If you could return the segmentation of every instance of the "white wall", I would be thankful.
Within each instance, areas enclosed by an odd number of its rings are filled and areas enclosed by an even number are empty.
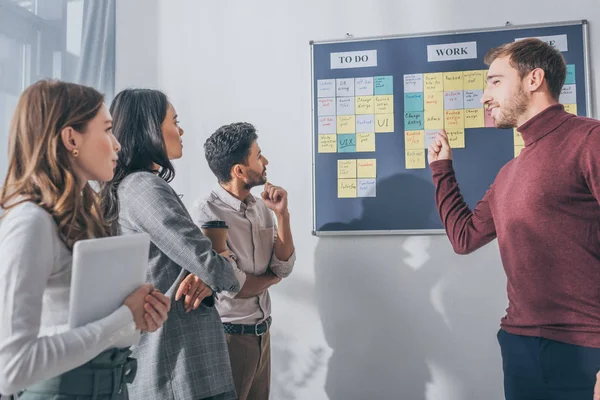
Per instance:
[[[372,1],[307,0],[291,3],[273,0],[254,1],[128,0],[117,4],[117,82],[119,87],[144,85],[164,89],[174,102],[186,132],[184,139],[184,158],[177,163],[177,176],[174,185],[188,204],[214,187],[215,181],[204,160],[202,146],[207,136],[222,124],[245,120],[258,126],[261,147],[270,161],[269,174],[271,181],[288,188],[298,259],[295,274],[272,290],[274,309],[273,348],[273,399],[418,399],[473,400],[503,398],[500,355],[495,336],[506,306],[505,279],[495,242],[471,256],[454,255],[445,236],[417,237],[384,237],[316,238],[311,236],[311,149],[309,41],[343,37],[348,31],[357,37],[500,26],[509,21],[516,25],[590,18],[593,48],[600,44],[600,3],[596,0],[572,0],[567,8],[559,0],[547,0],[543,6],[539,2],[515,0],[492,4],[470,0]],[[592,66],[600,66],[600,51],[592,52]],[[595,95],[595,111],[598,116],[600,99]],[[140,6],[149,17],[141,17]]]

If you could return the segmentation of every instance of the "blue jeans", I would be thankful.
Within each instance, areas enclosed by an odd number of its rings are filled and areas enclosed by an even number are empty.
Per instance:
[[[511,334],[501,329],[498,333],[498,341],[500,345],[503,363],[505,400],[592,400],[594,387],[597,373],[600,369],[600,349],[568,344],[538,337],[531,337]]]

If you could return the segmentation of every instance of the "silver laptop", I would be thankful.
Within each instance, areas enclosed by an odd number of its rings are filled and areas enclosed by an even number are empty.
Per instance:
[[[144,233],[130,235],[78,241],[74,244],[73,253],[72,282],[71,281],[69,308],[69,328],[75,328],[93,322],[108,316],[120,307],[127,296],[140,286],[145,283],[148,264],[150,237]]]

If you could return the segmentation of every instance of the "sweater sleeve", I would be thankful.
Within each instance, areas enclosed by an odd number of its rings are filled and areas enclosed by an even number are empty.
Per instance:
[[[54,265],[58,235],[54,222],[49,214],[34,206],[25,207],[21,205],[8,212],[0,226],[0,306],[0,387],[0,393],[11,394],[46,379],[52,378],[77,367],[87,362],[106,349],[114,347],[136,333],[132,312],[124,305],[107,317],[81,327],[53,335],[39,337],[41,322],[43,296]]]
[[[448,237],[456,253],[461,254],[468,254],[482,247],[496,238],[496,230],[490,206],[490,198],[493,194],[493,184],[478,203],[475,209],[471,210],[465,201],[460,191],[451,160],[434,161],[430,166],[432,170],[435,193],[435,197],[437,208]]]

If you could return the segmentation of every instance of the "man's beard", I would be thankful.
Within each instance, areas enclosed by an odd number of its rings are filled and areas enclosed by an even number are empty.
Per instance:
[[[498,109],[500,115],[498,119],[494,119],[494,124],[496,128],[504,129],[517,127],[518,123],[518,119],[527,109],[527,98],[520,84],[518,86],[517,91],[504,107]]]
[[[262,173],[258,173],[254,171],[248,171],[248,180],[245,184],[245,189],[248,190],[252,189],[254,187],[264,185],[267,181],[267,179],[264,173],[266,169]]]

